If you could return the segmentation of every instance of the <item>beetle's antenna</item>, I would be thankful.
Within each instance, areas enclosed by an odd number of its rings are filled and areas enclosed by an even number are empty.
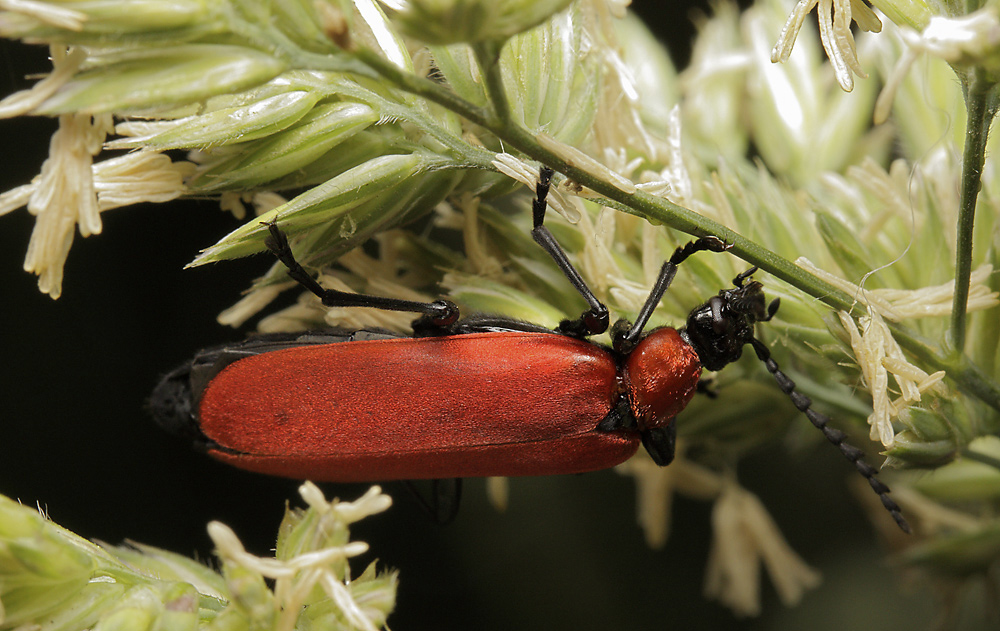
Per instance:
[[[889,497],[890,488],[877,478],[877,470],[863,460],[863,451],[845,442],[846,436],[843,432],[828,425],[830,418],[812,409],[812,401],[805,395],[797,391],[795,383],[784,373],[773,359],[767,346],[754,337],[750,342],[759,359],[763,362],[776,381],[779,387],[791,400],[798,410],[804,413],[813,425],[822,431],[825,437],[838,448],[847,459],[854,463],[858,471],[868,482],[873,490],[879,497],[883,505],[903,532],[910,533],[911,529],[897,503]]]

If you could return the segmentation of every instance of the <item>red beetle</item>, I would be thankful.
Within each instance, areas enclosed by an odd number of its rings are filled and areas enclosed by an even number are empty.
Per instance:
[[[697,392],[702,368],[714,371],[739,358],[748,343],[798,408],[857,466],[902,528],[908,529],[899,509],[859,450],[844,443],[845,434],[827,426],[829,418],[812,410],[810,400],[798,392],[753,333],[754,323],[770,320],[779,307],[777,299],[766,307],[761,283],[747,280],[756,268],[739,275],[733,285],[690,313],[684,329],[658,328],[643,335],[643,328],[684,259],[700,250],[725,251],[726,245],[715,237],[704,237],[677,249],[667,262],[634,324],[619,320],[612,329],[610,348],[584,339],[608,329],[608,309],[593,295],[543,223],[552,171],[543,167],[536,192],[533,237],[550,254],[590,306],[579,319],[563,321],[556,330],[507,318],[480,316],[459,320],[457,307],[449,301],[422,303],[324,290],[295,260],[285,235],[272,223],[268,247],[289,269],[289,274],[330,306],[368,306],[421,313],[411,337],[375,330],[342,330],[257,336],[235,345],[206,350],[164,377],[151,398],[151,409],[161,425],[192,440],[213,457],[244,469],[293,478],[338,482],[564,474],[606,469],[630,458],[642,443],[657,464],[668,465],[674,456],[675,418]]]

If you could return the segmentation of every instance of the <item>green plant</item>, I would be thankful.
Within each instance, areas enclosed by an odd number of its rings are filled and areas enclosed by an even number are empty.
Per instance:
[[[798,29],[814,3],[761,0],[744,13],[723,1],[701,23],[690,66],[680,73],[644,26],[615,2],[431,2],[329,1],[147,1],[124,13],[107,1],[33,3],[5,8],[0,34],[50,44],[55,70],[33,89],[0,102],[0,114],[59,116],[51,156],[36,181],[0,196],[0,213],[25,205],[38,218],[24,268],[38,274],[41,290],[58,297],[64,260],[77,226],[84,236],[101,231],[100,211],[137,202],[210,195],[244,220],[249,203],[257,214],[197,258],[196,265],[260,252],[266,230],[260,223],[279,216],[301,259],[332,287],[425,300],[444,293],[468,311],[493,311],[549,325],[580,310],[576,297],[528,235],[528,200],[539,162],[559,171],[552,205],[566,220],[551,225],[599,296],[619,316],[634,316],[665,254],[692,235],[716,234],[733,245],[731,256],[693,258],[653,318],[672,323],[750,264],[761,266],[768,293],[782,298],[782,311],[761,331],[803,391],[852,429],[867,427],[899,474],[886,476],[920,536],[904,542],[885,530],[908,564],[955,582],[994,575],[1000,546],[994,514],[1000,479],[996,222],[998,170],[990,159],[988,131],[996,110],[997,8],[874,2],[893,21],[884,23],[862,2],[823,3],[819,37],[832,62],[822,61],[812,32]],[[672,492],[715,501],[716,550],[710,561],[709,593],[742,614],[756,613],[758,563],[767,565],[784,600],[794,602],[817,578],[787,547],[761,504],[736,482],[735,465],[744,454],[801,421],[761,367],[746,361],[717,376],[723,402],[695,402],[678,423],[689,456],[662,470],[639,457],[621,468],[638,479],[643,524],[650,542],[661,546],[669,531],[668,501]],[[405,327],[411,316],[322,308],[309,297],[261,321],[263,330],[287,330],[327,324]],[[239,325],[292,286],[277,263],[221,320]],[[95,162],[103,148],[132,151]],[[883,33],[852,36],[852,17],[863,30]],[[871,516],[881,530],[884,517],[877,506]]]

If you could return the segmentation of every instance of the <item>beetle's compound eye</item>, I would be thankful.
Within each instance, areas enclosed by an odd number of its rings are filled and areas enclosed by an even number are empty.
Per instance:
[[[723,313],[727,306],[727,297],[720,294],[710,299],[706,304],[711,315],[711,320],[713,332],[718,336],[727,336],[732,327],[732,320],[728,313]]]

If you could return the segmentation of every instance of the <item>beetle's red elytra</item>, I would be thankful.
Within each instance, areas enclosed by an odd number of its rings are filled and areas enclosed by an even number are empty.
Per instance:
[[[554,329],[499,316],[460,317],[456,304],[442,300],[426,303],[346,293],[322,288],[295,259],[288,239],[275,223],[269,223],[268,249],[288,268],[290,276],[330,306],[364,306],[419,313],[412,337],[379,330],[335,330],[255,336],[239,344],[205,350],[161,379],[149,404],[160,425],[184,436],[216,458],[240,468],[278,476],[340,482],[566,474],[609,468],[631,457],[641,444],[661,467],[674,459],[675,418],[697,392],[702,368],[715,371],[738,359],[748,343],[798,409],[857,467],[902,529],[910,528],[877,473],[811,403],[771,358],[769,349],[754,336],[754,324],[769,321],[778,310],[778,300],[766,303],[761,283],[750,279],[755,267],[735,277],[733,287],[719,292],[689,314],[685,327],[642,331],[684,260],[700,251],[724,252],[729,247],[716,237],[703,237],[678,248],[665,263],[634,324],[620,319],[611,329],[611,346],[598,345],[585,338],[608,331],[609,311],[594,295],[544,224],[545,201],[554,172],[542,166],[533,207],[533,238],[552,258],[587,303],[588,310]]]
[[[197,412],[200,430],[215,446],[207,450],[213,457],[246,469],[274,475],[343,482],[424,478],[545,475],[584,472],[612,467],[631,457],[641,444],[638,431],[601,431],[596,428],[626,396],[640,424],[651,428],[670,423],[695,392],[701,369],[696,355],[674,329],[661,329],[655,337],[658,351],[671,353],[672,360],[649,371],[645,352],[619,369],[609,349],[560,334],[520,331],[477,333],[438,337],[385,339],[312,345],[257,354],[230,364],[209,382],[201,396]]]

